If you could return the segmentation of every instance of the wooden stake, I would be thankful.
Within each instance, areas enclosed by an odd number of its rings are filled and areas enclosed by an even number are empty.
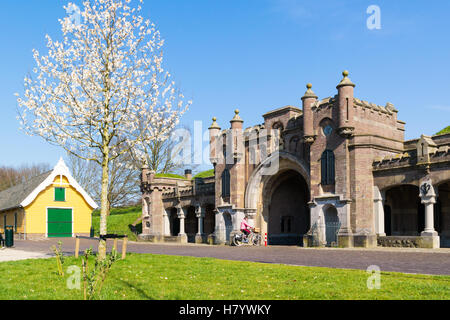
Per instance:
[[[77,236],[76,240],[75,253],[75,258],[78,258],[79,256],[79,252],[80,240]]]
[[[116,252],[117,250],[118,239],[116,237],[114,240],[113,248]]]
[[[123,239],[122,254],[122,259],[125,259],[126,257],[127,245],[128,237],[126,237]]]

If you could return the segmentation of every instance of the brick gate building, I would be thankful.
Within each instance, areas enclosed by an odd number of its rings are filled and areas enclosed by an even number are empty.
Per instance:
[[[143,208],[143,232],[140,238],[154,241],[228,243],[235,232],[239,232],[240,223],[245,216],[268,237],[269,244],[315,246],[363,247],[388,246],[421,247],[433,248],[450,245],[450,134],[429,137],[424,135],[414,140],[404,141],[405,123],[397,119],[398,112],[391,103],[381,106],[354,97],[354,86],[345,70],[335,96],[319,100],[309,83],[302,99],[302,109],[290,105],[264,114],[264,124],[245,129],[237,109],[230,129],[222,130],[214,119],[210,129],[210,158],[214,168],[214,177],[193,179],[188,171],[185,179],[158,178],[144,166],[142,174]]]

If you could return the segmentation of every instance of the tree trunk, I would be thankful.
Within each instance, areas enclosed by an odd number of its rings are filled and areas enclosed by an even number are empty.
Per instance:
[[[100,236],[105,236],[107,233],[107,218],[109,214],[108,195],[109,173],[108,167],[109,165],[109,152],[106,147],[104,150],[104,157],[102,163],[102,177],[101,200],[100,225]],[[102,239],[99,241],[98,252],[99,256],[98,257],[100,261],[106,259],[106,240]]]

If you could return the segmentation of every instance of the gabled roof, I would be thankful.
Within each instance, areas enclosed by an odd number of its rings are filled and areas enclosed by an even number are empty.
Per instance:
[[[20,205],[30,193],[34,190],[44,181],[45,181],[52,172],[53,171],[49,171],[38,176],[34,177],[27,181],[23,183],[19,184],[1,192],[0,193],[0,211],[22,207]]]
[[[98,206],[94,201],[78,183],[72,176],[62,158],[61,158],[53,170],[40,175],[33,178],[28,181],[1,192],[0,193],[0,211],[4,211],[10,209],[25,207],[32,203],[40,193],[53,183],[56,177],[61,175],[67,178],[71,186],[75,188],[84,198],[87,203],[94,209],[98,208]]]

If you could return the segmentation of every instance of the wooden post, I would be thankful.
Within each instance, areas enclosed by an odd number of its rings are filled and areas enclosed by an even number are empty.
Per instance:
[[[124,237],[126,238],[123,238],[122,254],[122,259],[125,259],[126,258],[126,254],[127,246],[128,237]]]
[[[118,239],[116,237],[114,240],[113,248],[116,252],[117,250]]]
[[[75,258],[78,258],[79,256],[79,252],[80,240],[77,236],[76,240],[75,253]]]

